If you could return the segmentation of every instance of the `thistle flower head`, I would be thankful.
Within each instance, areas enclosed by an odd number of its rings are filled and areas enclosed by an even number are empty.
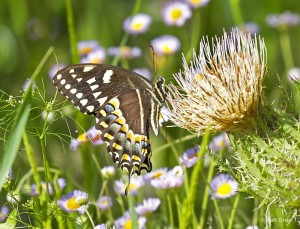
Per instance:
[[[194,51],[193,59],[189,65],[183,56],[183,64],[184,70],[174,75],[179,86],[171,85],[169,86],[170,120],[176,125],[202,135],[208,127],[212,133],[237,129],[250,125],[255,126],[253,122],[253,117],[258,113],[261,102],[262,92],[262,86],[266,71],[265,58],[266,50],[263,39],[243,32],[235,28],[229,35],[225,32],[221,38],[216,38],[212,40],[212,49],[210,46],[208,40],[204,38],[200,43],[200,50],[198,55]]]

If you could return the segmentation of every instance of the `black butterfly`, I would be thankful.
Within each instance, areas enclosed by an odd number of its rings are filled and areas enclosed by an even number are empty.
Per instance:
[[[160,110],[165,102],[166,94],[163,78],[159,78],[156,84],[153,85],[150,81],[138,74],[122,68],[114,66],[100,64],[78,64],[59,70],[53,78],[53,82],[59,91],[75,105],[78,109],[84,113],[96,116],[96,129],[101,130],[101,139],[106,142],[108,152],[112,157],[113,162],[117,163],[121,168],[129,171],[129,179],[132,174],[139,175],[144,168],[148,173],[152,170],[151,157],[151,149],[149,131],[150,126],[156,135],[158,134]]]

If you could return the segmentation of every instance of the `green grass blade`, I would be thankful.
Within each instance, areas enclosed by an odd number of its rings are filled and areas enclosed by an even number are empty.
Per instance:
[[[0,171],[0,190],[1,190],[7,174],[13,163],[17,154],[23,136],[23,132],[25,129],[29,115],[31,106],[31,99],[32,87],[33,83],[37,77],[41,69],[50,55],[53,51],[53,47],[50,47],[47,52],[42,59],[32,75],[30,79],[28,88],[23,95],[23,102],[17,110],[17,114],[12,126],[8,139],[7,143],[5,147],[1,164]]]

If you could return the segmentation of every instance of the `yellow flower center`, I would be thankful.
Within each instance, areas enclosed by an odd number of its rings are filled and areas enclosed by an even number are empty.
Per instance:
[[[201,2],[203,0],[190,0],[190,3],[193,4],[197,4]]]
[[[231,193],[232,191],[232,187],[227,183],[225,183],[221,185],[217,190],[217,194],[222,195],[226,195]]]
[[[79,135],[77,139],[77,140],[81,142],[85,142],[86,140],[86,134],[84,133],[80,135]]]
[[[176,20],[180,18],[182,15],[182,11],[179,9],[174,9],[171,13],[171,17]]]
[[[103,62],[102,61],[100,58],[95,58],[91,60],[91,63],[99,64]]]
[[[127,221],[126,221],[124,225],[124,229],[132,229],[132,220],[131,219]]]
[[[198,80],[202,80],[203,78],[201,74],[197,74],[197,76]]]
[[[89,47],[85,47],[81,49],[80,52],[82,54],[89,54],[87,53],[91,52],[92,49]]]
[[[76,204],[75,197],[73,197],[68,200],[66,205],[67,209],[73,210],[77,210],[80,206],[77,202]]]
[[[108,205],[108,200],[106,199],[104,200],[102,200],[102,204],[104,205]]]
[[[135,184],[130,183],[128,189],[129,190],[136,190],[137,189],[137,185]]]
[[[135,23],[132,25],[132,29],[136,31],[140,30],[142,28],[143,24],[141,23]]]
[[[163,47],[163,51],[167,54],[171,53],[171,51],[172,51],[168,45],[164,45]]]
[[[152,178],[155,179],[157,179],[161,177],[164,173],[162,172],[158,172],[154,174]]]

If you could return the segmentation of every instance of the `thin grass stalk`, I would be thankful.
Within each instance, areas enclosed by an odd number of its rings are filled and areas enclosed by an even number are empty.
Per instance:
[[[201,20],[201,13],[199,8],[198,10],[196,10],[193,16],[192,29],[193,27],[192,32],[191,39],[189,47],[190,45],[190,47],[186,55],[185,56],[188,63],[192,58],[194,49],[198,47],[199,45],[200,36],[201,32],[201,24],[200,26]]]
[[[291,45],[290,38],[288,33],[288,29],[285,27],[280,27],[279,30],[279,39],[282,56],[282,58],[286,71],[294,66],[294,64]]]
[[[38,172],[36,160],[35,160],[32,147],[29,141],[28,136],[26,131],[24,131],[23,134],[23,141],[28,160],[32,171],[33,177],[34,180],[37,187],[37,190],[40,196],[40,200],[42,204],[43,204],[45,200],[43,195],[41,195],[42,193],[41,180]]]
[[[228,227],[226,228],[231,229],[233,227],[233,223],[234,221],[235,215],[239,202],[240,198],[240,194],[238,192],[235,198],[231,213],[229,219],[228,223]]]
[[[240,8],[240,0],[229,0],[229,3],[231,10],[234,22],[235,25],[239,25],[243,24],[243,19],[242,14]]]
[[[167,194],[167,200],[168,208],[169,218],[169,222],[171,226],[171,228],[174,228],[174,222],[173,211],[171,199],[169,194]]]
[[[128,198],[129,210],[132,222],[132,229],[138,229],[139,227],[138,222],[137,215],[134,208],[135,204],[134,198],[132,194],[128,194]]]
[[[205,153],[206,149],[207,144],[208,146],[209,136],[209,130],[205,130],[207,131],[203,137],[202,142],[200,149],[198,153],[198,157],[199,159],[193,169],[191,177],[191,180],[189,192],[186,197],[183,203],[182,213],[183,213],[181,217],[181,228],[190,228],[193,221],[193,217],[192,215],[194,212],[194,205],[200,179],[200,175],[203,168],[203,157]]]
[[[65,0],[65,5],[66,9],[67,19],[68,29],[69,37],[71,52],[72,63],[75,64],[79,63],[79,56],[77,46],[77,40],[75,30],[73,12],[72,7],[71,0]]]
[[[213,177],[215,168],[217,164],[213,159],[210,164],[206,181],[206,184],[203,196],[202,204],[201,209],[201,213],[199,221],[199,228],[204,228],[204,224],[205,224],[207,208],[209,200],[210,195],[209,194],[210,187],[210,183]],[[217,218],[221,229],[225,228],[224,227],[223,221],[217,205],[217,217]],[[219,153],[220,157],[219,155],[220,159],[223,153],[224,149],[225,148],[222,148]],[[218,204],[216,203],[218,202],[214,202],[215,206]],[[215,201],[215,198],[214,199]]]

